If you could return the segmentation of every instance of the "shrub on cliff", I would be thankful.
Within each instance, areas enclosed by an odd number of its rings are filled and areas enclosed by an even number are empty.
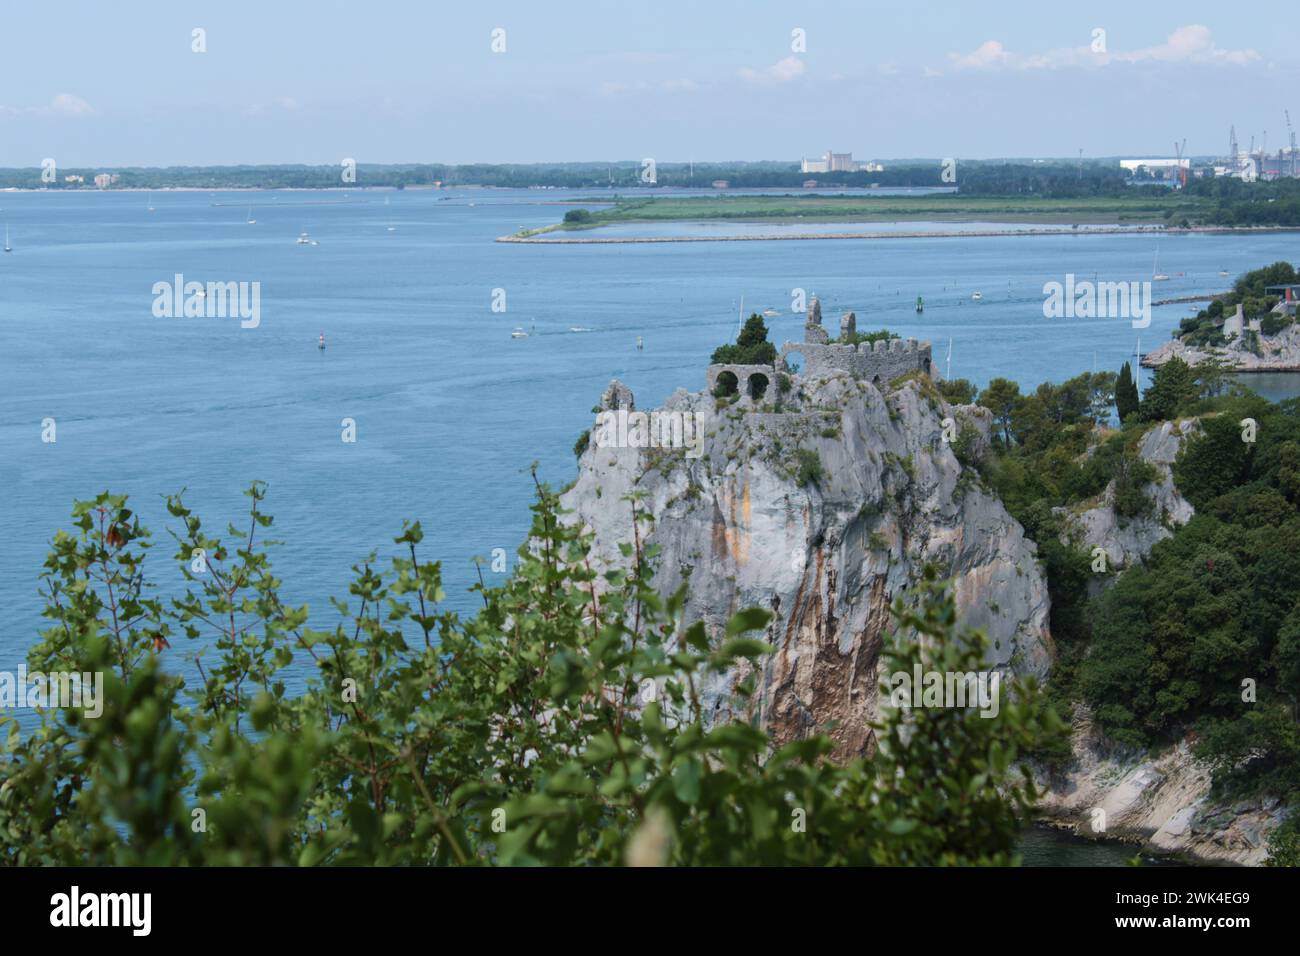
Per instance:
[[[775,346],[767,340],[768,330],[761,315],[753,313],[746,321],[735,343],[722,345],[715,350],[711,358],[711,364],[773,365],[778,355]]]
[[[589,564],[589,538],[559,519],[557,496],[539,485],[530,539],[506,585],[476,588],[484,607],[469,620],[445,609],[439,564],[421,558],[422,527],[406,523],[387,567],[372,553],[362,561],[332,623],[312,628],[307,609],[285,604],[263,538],[272,523],[255,484],[247,520],[221,538],[174,496],[177,598],[163,602],[145,571],[150,539],[122,497],[105,494],[75,506],[73,531],[57,533],[42,577],[50,625],[28,657],[32,669],[103,673],[103,713],[95,720],[74,709],[46,710],[39,727],[26,738],[11,728],[0,756],[0,862],[15,864],[401,864],[958,864],[1011,862],[1019,822],[1035,791],[1011,769],[1024,750],[1062,732],[1031,683],[1003,690],[996,718],[969,708],[931,706],[888,711],[876,729],[879,754],[840,766],[828,762],[831,740],[821,733],[777,748],[751,716],[751,696],[769,646],[756,639],[770,616],[757,608],[738,612],[717,635],[685,617],[685,589],[666,596],[654,591],[638,505],[630,501],[635,538],[625,547],[631,569],[598,575]],[[884,650],[892,670],[981,671],[984,637],[958,626],[954,601],[931,574],[918,591],[893,606],[901,632]],[[189,684],[160,665],[185,639],[205,644],[196,682]],[[706,726],[705,685],[717,688],[723,672],[741,675],[724,717]],[[296,660],[309,662],[314,674],[301,695],[287,693],[287,668]]]

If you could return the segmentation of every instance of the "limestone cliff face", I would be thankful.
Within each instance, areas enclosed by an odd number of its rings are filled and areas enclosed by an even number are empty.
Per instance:
[[[1157,754],[1115,748],[1097,734],[1087,709],[1077,709],[1072,734],[1073,763],[1064,774],[1048,780],[1040,808],[1058,823],[1084,837],[1126,840],[1149,851],[1180,854],[1200,861],[1258,866],[1267,857],[1267,836],[1286,819],[1287,809],[1275,796],[1232,802],[1212,799],[1210,771],[1191,754],[1192,741],[1185,740]]]
[[[1039,774],[1044,793],[1039,809],[1081,836],[1124,840],[1141,846],[1147,851],[1176,854],[1204,862],[1260,865],[1267,855],[1267,837],[1285,818],[1287,810],[1275,797],[1225,803],[1211,794],[1211,771],[1192,754],[1193,740],[1189,737],[1155,754],[1112,746],[1096,730],[1089,710],[1081,704],[1076,711],[1071,740],[1073,759],[1069,767],[1055,775]],[[1156,424],[1139,440],[1138,455],[1156,468],[1158,478],[1144,489],[1153,504],[1153,515],[1124,522],[1113,511],[1113,482],[1094,506],[1083,510],[1057,509],[1066,515],[1077,545],[1087,551],[1099,546],[1106,551],[1110,568],[1126,569],[1145,559],[1154,545],[1191,519],[1194,509],[1175,487],[1171,467],[1185,443],[1201,431],[1197,418]]]
[[[1090,554],[1098,546],[1106,552],[1108,567],[1125,568],[1144,558],[1158,541],[1173,536],[1172,528],[1183,525],[1191,519],[1195,509],[1180,494],[1174,484],[1171,467],[1184,443],[1200,431],[1200,423],[1195,418],[1175,422],[1164,422],[1150,429],[1141,439],[1138,448],[1139,457],[1156,469],[1157,479],[1146,486],[1143,490],[1152,503],[1151,514],[1124,521],[1114,512],[1114,481],[1110,483],[1094,506],[1086,508],[1056,508],[1056,513],[1063,515],[1080,548]]]
[[[690,578],[688,614],[719,634],[731,613],[748,606],[768,607],[775,616],[766,638],[777,650],[763,665],[758,696],[761,717],[778,742],[799,738],[835,720],[836,755],[847,758],[874,748],[868,722],[877,716],[879,654],[893,598],[907,593],[929,561],[952,579],[964,620],[988,633],[992,666],[1044,676],[1051,663],[1047,586],[1033,544],[997,498],[982,490],[973,469],[962,467],[945,435],[944,419],[967,426],[973,445],[986,444],[990,418],[982,408],[947,406],[924,377],[891,388],[836,374],[816,381],[792,376],[778,406],[775,380],[762,398],[743,397],[733,403],[679,389],[655,413],[665,422],[677,414],[703,426],[702,444],[696,448],[601,447],[596,434],[580,460],[578,479],[562,500],[572,519],[593,529],[597,559],[614,566],[626,563],[617,546],[632,539],[632,506],[623,498],[636,490],[644,496],[639,507],[655,519],[648,540],[661,548],[657,584],[666,592]],[[723,715],[731,674],[705,692],[715,717]],[[630,407],[633,397],[620,387],[606,392],[605,406]]]
[[[1258,353],[1246,348],[1244,338],[1239,336],[1220,350],[1223,358],[1235,371],[1300,371],[1300,324],[1293,324],[1271,336],[1259,335],[1255,337],[1258,343]],[[1142,357],[1141,366],[1155,368],[1178,356],[1190,365],[1195,365],[1211,357],[1211,351],[1188,345],[1174,338]]]

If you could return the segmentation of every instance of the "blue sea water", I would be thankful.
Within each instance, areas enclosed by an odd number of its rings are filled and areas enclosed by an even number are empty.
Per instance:
[[[386,560],[404,517],[423,521],[426,556],[442,558],[450,607],[472,613],[473,558],[502,547],[512,557],[528,526],[532,463],[556,486],[574,476],[573,444],[610,378],[622,378],[648,408],[679,387],[701,388],[710,351],[736,334],[742,294],[746,311],[778,310],[768,321],[778,342],[802,336],[803,316],[791,311],[792,289],[820,295],[831,328],[843,310],[856,310],[860,330],[884,327],[931,342],[941,371],[952,340],[951,374],[981,383],[1003,375],[1030,387],[1094,368],[1115,370],[1138,346],[1153,348],[1196,306],[1164,306],[1140,333],[1124,319],[1046,320],[1042,285],[1071,273],[1113,281],[1149,278],[1158,241],[1161,269],[1174,277],[1156,286],[1158,298],[1221,291],[1243,270],[1297,255],[1296,234],[957,238],[552,246],[494,243],[496,236],[555,222],[578,195],[552,190],[407,191],[388,193],[0,193],[0,222],[8,225],[14,253],[0,256],[0,631],[0,670],[16,670],[41,625],[38,574],[52,534],[68,527],[71,502],[106,489],[127,494],[155,535],[154,573],[166,588],[178,582],[162,495],[182,490],[210,529],[244,521],[243,489],[256,478],[267,482],[285,596],[313,608],[313,626],[332,627],[331,595],[345,597],[350,567],[375,549]],[[261,325],[242,329],[237,319],[155,318],[152,287],[179,273],[188,280],[261,283]],[[57,422],[57,442],[41,441],[46,417]],[[356,421],[356,443],[340,440],[347,418]],[[496,289],[504,290],[506,312],[491,311]],[[320,244],[295,243],[304,230]]]

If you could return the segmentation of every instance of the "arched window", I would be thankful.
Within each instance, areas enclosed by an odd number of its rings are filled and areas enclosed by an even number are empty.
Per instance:
[[[724,370],[717,376],[713,393],[717,397],[723,397],[737,394],[739,389],[738,377],[732,372],[728,370]]]

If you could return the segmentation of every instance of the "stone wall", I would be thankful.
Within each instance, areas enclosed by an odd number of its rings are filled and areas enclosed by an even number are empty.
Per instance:
[[[785,358],[793,352],[804,356],[804,365],[800,375],[804,377],[824,377],[839,372],[874,382],[885,383],[918,369],[935,379],[939,377],[932,367],[931,344],[927,341],[919,342],[915,339],[865,342],[856,345],[832,344],[823,326],[820,303],[815,297],[808,309],[805,330],[805,340],[801,343],[785,343],[781,349],[780,370],[790,371]],[[840,338],[852,337],[856,332],[856,316],[851,312],[841,317]]]
[[[930,342],[911,339],[895,340],[852,345],[801,343],[785,343],[781,350],[781,366],[787,370],[786,357],[791,353],[798,353],[804,356],[804,366],[799,374],[803,377],[825,377],[838,371],[858,378],[886,383],[918,368],[935,379],[939,378],[932,365]]]
[[[716,364],[708,366],[706,373],[707,391],[713,395],[724,372],[735,376],[737,389],[743,401],[760,400],[775,387],[775,378],[777,370],[774,366],[758,364],[753,365],[739,364]]]

